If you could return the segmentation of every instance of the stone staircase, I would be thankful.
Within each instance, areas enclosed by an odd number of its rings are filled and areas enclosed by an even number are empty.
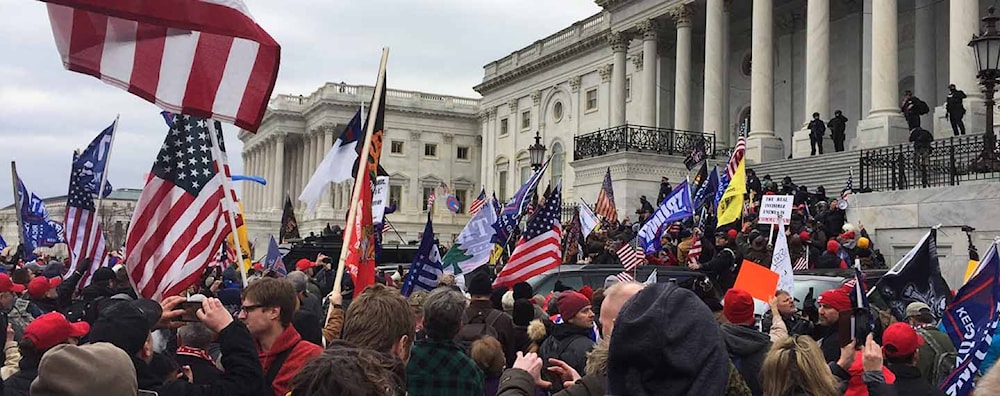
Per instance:
[[[845,187],[851,169],[854,168],[854,187],[858,188],[859,179],[858,173],[860,150],[838,152],[814,156],[774,161],[760,164],[747,165],[747,168],[755,171],[759,179],[766,175],[770,175],[773,181],[780,183],[785,176],[789,176],[796,185],[806,185],[811,193],[819,186],[824,186],[828,196],[839,196],[840,191]]]

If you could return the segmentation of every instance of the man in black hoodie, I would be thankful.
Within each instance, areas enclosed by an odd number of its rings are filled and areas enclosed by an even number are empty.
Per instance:
[[[767,352],[770,348],[771,342],[768,335],[757,330],[753,327],[755,323],[753,298],[747,291],[739,289],[731,289],[725,294],[723,313],[729,323],[721,324],[721,333],[731,359],[751,390],[754,396],[760,396],[764,393],[760,380],[760,370]]]

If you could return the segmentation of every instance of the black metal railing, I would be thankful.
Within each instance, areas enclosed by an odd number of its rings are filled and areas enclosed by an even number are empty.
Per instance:
[[[601,156],[619,152],[645,152],[661,154],[687,156],[699,144],[703,144],[709,157],[715,158],[715,139],[713,135],[697,132],[627,124],[574,137],[574,160]]]
[[[887,191],[926,187],[953,186],[966,181],[1000,179],[1000,172],[976,172],[971,165],[980,157],[984,147],[983,135],[966,135],[932,142],[929,150],[915,150],[913,144],[909,143],[861,151],[859,163],[860,175],[859,191]]]

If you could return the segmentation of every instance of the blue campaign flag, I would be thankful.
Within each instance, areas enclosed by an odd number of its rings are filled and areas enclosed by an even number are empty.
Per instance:
[[[235,175],[230,176],[233,181],[252,181],[262,185],[267,185],[266,179],[260,176]]]
[[[688,181],[686,180],[676,186],[672,192],[668,195],[652,215],[646,220],[639,232],[638,236],[647,254],[655,254],[659,240],[659,233],[663,226],[672,222],[694,216],[694,211],[691,199]]]
[[[719,175],[717,167],[714,167],[707,179],[703,182],[701,187],[697,191],[693,203],[696,208],[701,208],[705,203],[706,199],[710,198],[714,201],[719,185]]]
[[[725,168],[721,169],[717,169],[718,177],[718,187],[714,199],[713,203],[713,207],[717,207],[729,185],[731,180]]]
[[[7,246],[7,244],[1,235],[0,238],[0,250],[5,249]]]
[[[83,186],[84,190],[96,196],[107,168],[113,134],[116,128],[117,120],[102,131],[74,161],[74,169],[81,169],[80,177],[84,178]],[[104,190],[101,196],[106,197],[113,191],[111,183],[105,180]]]
[[[869,332],[875,332],[875,317],[872,313],[871,306],[867,294],[868,290],[865,277],[857,263],[853,268],[854,274],[854,279],[849,280],[847,284],[851,284],[853,281],[853,287],[851,296],[851,300],[854,308],[862,309],[869,312],[868,319]]]
[[[520,188],[506,205],[501,210],[496,223],[494,225],[496,232],[493,238],[493,242],[505,247],[511,234],[518,224],[521,217],[531,203],[541,177],[549,164],[547,160],[544,165],[534,172],[527,182]]]
[[[401,289],[401,294],[408,298],[414,290],[431,290],[437,286],[439,279],[443,273],[443,265],[440,252],[439,247],[435,240],[430,212],[429,210],[427,220],[421,241],[416,255],[410,267]]]
[[[175,114],[171,112],[167,111],[161,111],[161,115],[169,128],[173,129],[174,124],[174,120]]]
[[[282,256],[277,243],[273,236],[271,236],[268,247],[267,253],[264,260],[264,268],[266,271],[270,271],[276,274],[280,277],[283,277],[287,275],[287,269],[283,261]]]
[[[42,199],[27,190],[21,179],[16,175],[20,208],[19,213],[22,218],[26,261],[34,259],[34,250],[39,247],[51,247],[58,243],[65,243],[63,224],[52,220],[48,214]]]
[[[994,242],[980,263],[979,271],[970,278],[947,307],[941,326],[958,349],[957,364],[952,373],[939,385],[941,390],[951,396],[963,396],[971,394],[975,384],[976,375],[983,360],[989,350],[1000,319],[1000,261],[997,251],[997,242]]]

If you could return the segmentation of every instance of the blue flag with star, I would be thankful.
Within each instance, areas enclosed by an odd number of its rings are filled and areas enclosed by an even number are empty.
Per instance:
[[[100,187],[101,182],[107,169],[107,162],[111,147],[112,136],[116,126],[116,121],[101,132],[74,160],[74,169],[79,168],[84,172],[85,182],[83,186],[86,191],[96,195]],[[102,196],[107,197],[113,190],[111,183],[106,180]]]
[[[25,250],[25,260],[31,260],[35,259],[34,250],[39,247],[51,247],[59,243],[65,243],[63,224],[53,220],[49,216],[43,200],[26,188],[19,176],[15,175],[20,206],[19,214],[22,220]]]
[[[287,269],[282,259],[282,255],[275,239],[272,235],[270,239],[266,256],[265,255],[264,266],[265,270],[272,272],[281,277],[287,276]]]
[[[430,212],[428,212],[428,217],[419,247],[416,255],[410,267],[401,289],[401,294],[408,298],[415,290],[424,290],[429,291],[436,287],[439,279],[443,273],[443,265],[438,245],[435,240]]]
[[[518,225],[521,217],[527,210],[532,201],[541,177],[549,164],[547,160],[529,179],[515,194],[510,200],[500,211],[497,222],[493,225],[496,230],[493,239],[494,243],[498,244],[502,247],[506,245],[511,234]]]

